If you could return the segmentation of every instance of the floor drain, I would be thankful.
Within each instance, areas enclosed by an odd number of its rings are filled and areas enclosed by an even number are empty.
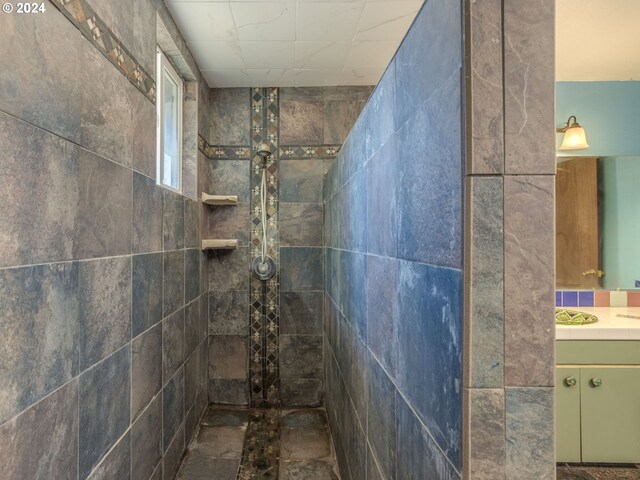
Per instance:
[[[259,457],[253,462],[253,466],[259,470],[263,470],[267,469],[270,465],[270,463],[267,458],[263,457]]]

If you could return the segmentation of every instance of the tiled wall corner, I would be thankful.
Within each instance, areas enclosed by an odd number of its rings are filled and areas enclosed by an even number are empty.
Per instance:
[[[506,470],[508,479],[534,478],[544,480],[554,480],[556,475],[555,455],[554,406],[554,390],[551,386],[547,388],[527,387],[525,388],[509,388],[505,389],[506,421]]]
[[[495,389],[474,388],[465,390],[465,409],[468,413],[464,430],[464,440],[465,460],[463,478],[471,478],[479,480],[506,480],[506,448],[507,450],[505,419],[505,390],[501,388]]]
[[[466,99],[468,112],[467,117],[467,147],[470,154],[467,159],[469,172],[473,174],[500,174],[504,172],[504,131],[503,68],[502,0],[465,1],[466,49],[466,71],[470,78],[467,84]]]
[[[475,176],[467,178],[467,205],[468,225],[465,275],[466,279],[465,364],[465,386],[472,388],[501,388],[504,384],[504,278],[503,177]]]
[[[505,371],[505,386],[554,386],[555,354],[554,279],[554,176],[506,176],[505,181]]]
[[[504,89],[505,173],[512,175],[555,175],[555,96],[555,0],[539,0],[523,3],[517,0],[503,0],[504,70]]]
[[[555,326],[554,321],[554,183],[555,167],[553,133],[554,111],[554,0],[540,0],[523,4],[513,0],[465,0],[466,58],[466,115],[468,159],[465,279],[465,430],[464,479],[489,478],[550,478],[555,468],[554,449],[542,443],[553,443],[553,403]],[[537,419],[543,427],[537,433],[533,425]],[[485,438],[486,431],[495,431],[492,439]],[[524,405],[530,403],[536,407],[528,410]]]

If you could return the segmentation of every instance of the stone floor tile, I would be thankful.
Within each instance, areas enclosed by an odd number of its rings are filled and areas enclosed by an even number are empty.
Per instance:
[[[320,460],[308,460],[304,461],[295,461],[281,462],[280,480],[340,480],[336,472],[336,468],[335,464]]]
[[[203,420],[203,425],[210,426],[241,426],[246,427],[248,423],[248,419],[250,411],[245,408],[213,408],[208,410]]]
[[[237,473],[240,461],[239,459],[213,458],[208,456],[197,450],[193,450],[188,453],[185,458],[176,478],[176,480],[236,480]]]
[[[326,416],[323,410],[317,409],[312,410],[308,409],[303,410],[283,410],[282,415],[281,426],[285,428],[298,428],[305,427],[303,428],[325,427],[327,424]]]
[[[242,455],[242,450],[246,429],[245,427],[231,427],[221,426],[211,427],[203,426],[200,431],[197,437],[197,443],[193,448],[210,457],[217,458],[229,458],[240,459]]]
[[[292,460],[319,459],[331,456],[331,444],[329,434],[329,430],[325,428],[283,428],[281,431],[281,445],[280,458],[285,461]]]

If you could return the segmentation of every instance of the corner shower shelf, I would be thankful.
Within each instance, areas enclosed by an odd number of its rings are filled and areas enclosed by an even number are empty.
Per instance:
[[[202,203],[209,205],[219,205],[234,206],[238,204],[238,197],[235,195],[211,195],[203,192],[201,195]]]
[[[203,239],[202,242],[202,250],[232,250],[237,249],[238,245],[238,239]]]

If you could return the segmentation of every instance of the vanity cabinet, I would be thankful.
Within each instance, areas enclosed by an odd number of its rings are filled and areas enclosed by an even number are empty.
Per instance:
[[[640,463],[640,341],[557,341],[556,417],[557,462]]]

